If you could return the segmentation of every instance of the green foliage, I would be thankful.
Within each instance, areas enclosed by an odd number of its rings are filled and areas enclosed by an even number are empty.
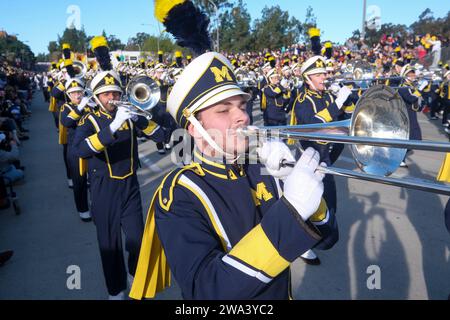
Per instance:
[[[254,27],[254,46],[256,50],[261,50],[265,48],[273,49],[291,45],[299,40],[299,35],[303,28],[301,23],[295,17],[290,17],[288,12],[281,10],[279,6],[274,6],[270,8],[266,7],[262,10],[262,18],[255,20]]]
[[[87,41],[87,37],[85,32],[84,29],[78,30],[75,28],[71,28],[73,29],[66,28],[61,36],[58,35],[58,47],[56,51],[62,51],[62,46],[65,42],[66,43],[70,44],[71,46],[72,51],[77,52],[83,52],[86,50],[88,42]],[[55,51],[50,51],[50,53],[51,53]]]
[[[251,19],[246,7],[242,0],[239,0],[237,4],[233,9],[225,11],[220,17],[220,49],[227,51],[237,51],[239,52],[251,50],[253,41],[250,27]],[[216,34],[215,33],[211,36],[215,39]]]
[[[31,51],[30,47],[19,40],[14,36],[6,36],[1,38],[0,39],[0,55],[3,55],[9,62],[14,63],[18,58],[22,62],[24,66],[31,67],[35,60],[35,54]]]

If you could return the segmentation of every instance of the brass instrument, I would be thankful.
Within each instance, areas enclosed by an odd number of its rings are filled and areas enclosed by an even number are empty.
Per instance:
[[[271,127],[256,127],[250,126],[237,131],[244,136],[253,136],[265,138],[270,137],[277,137],[283,139],[288,139],[314,141],[322,141],[349,144],[356,164],[364,172],[358,172],[332,167],[324,168],[319,166],[318,171],[329,174],[368,181],[448,195],[450,195],[450,186],[446,184],[429,182],[424,180],[403,178],[402,179],[389,177],[399,166],[406,154],[406,149],[412,149],[443,152],[450,152],[450,143],[444,142],[408,140],[409,134],[409,120],[406,108],[402,99],[396,90],[382,85],[377,85],[367,90],[359,100],[351,119],[342,121],[319,124]],[[283,167],[294,163],[283,163]]]
[[[86,77],[87,73],[87,66],[83,63],[80,61],[73,61],[73,67],[75,71],[75,77],[80,79],[84,79]]]
[[[131,79],[126,88],[126,101],[109,101],[109,103],[113,105],[125,107],[129,109],[132,114],[145,117],[150,120],[152,117],[151,109],[156,106],[160,99],[161,93],[160,89],[156,82],[152,79],[146,76],[138,76]]]

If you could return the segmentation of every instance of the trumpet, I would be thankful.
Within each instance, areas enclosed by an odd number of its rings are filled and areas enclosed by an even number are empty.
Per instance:
[[[149,121],[153,116],[150,110],[156,106],[160,99],[161,94],[160,89],[156,82],[152,79],[146,76],[138,76],[130,80],[126,88],[126,100],[122,101],[123,100],[118,101],[114,100],[109,101],[109,104],[117,106],[125,107],[129,110],[131,114],[146,117]]]
[[[431,141],[424,141],[408,140],[409,134],[409,120],[407,111],[403,101],[394,89],[385,86],[377,85],[367,90],[359,100],[351,119],[329,123],[292,126],[266,127],[248,127],[237,130],[239,134],[249,137],[253,136],[265,138],[276,137],[283,139],[288,139],[312,141],[322,141],[349,144],[353,156],[357,166],[362,172],[358,172],[334,167],[324,168],[320,166],[317,170],[324,173],[401,187],[409,188],[446,195],[450,195],[450,185],[430,182],[418,179],[403,179],[389,177],[400,165],[406,154],[406,149],[411,149],[441,152],[450,152],[450,143]],[[293,166],[295,163],[283,162],[279,166]]]
[[[75,71],[75,77],[80,79],[84,79],[86,77],[87,71],[87,66],[81,62],[79,61],[74,61],[73,63],[73,67]]]

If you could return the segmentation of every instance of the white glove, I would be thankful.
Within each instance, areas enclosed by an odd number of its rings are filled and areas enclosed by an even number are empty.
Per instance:
[[[266,166],[267,170],[271,176],[281,179],[285,179],[289,175],[293,169],[292,167],[281,167],[280,165],[283,160],[291,162],[295,162],[295,159],[287,145],[280,141],[273,140],[269,140],[265,142],[264,141],[263,145],[256,150],[259,157],[262,163]]]
[[[340,84],[334,83],[330,86],[330,91],[335,95],[337,95],[339,91],[342,88],[338,85]]]
[[[293,169],[291,174],[286,179],[284,185],[284,197],[297,211],[305,222],[307,220],[318,210],[324,189],[322,179],[324,178],[324,174],[315,171],[319,165],[320,156],[319,153],[312,148],[307,148]]]
[[[342,86],[344,87],[340,88],[337,94],[336,103],[336,104],[340,110],[341,109],[343,105],[352,92],[347,86]]]
[[[80,103],[77,107],[78,111],[81,112],[82,112],[85,107],[91,99],[88,97],[83,97]]]
[[[124,122],[132,117],[132,115],[127,108],[119,106],[116,112],[116,114],[114,119],[110,125],[110,129],[113,134],[122,126]]]

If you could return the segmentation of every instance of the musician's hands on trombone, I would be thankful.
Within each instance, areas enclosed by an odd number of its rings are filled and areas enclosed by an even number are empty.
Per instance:
[[[284,162],[295,162],[295,159],[287,145],[280,141],[276,140],[268,140],[263,143],[263,145],[256,150],[262,164],[264,164],[269,174],[276,178],[284,180],[291,172],[294,168],[287,166],[280,166]]]
[[[308,220],[318,209],[320,204],[324,188],[322,181],[325,175],[318,170],[319,166],[320,157],[319,153],[312,148],[308,148],[303,153],[284,182],[284,187],[283,196],[296,210],[304,221]],[[326,166],[323,162],[321,166]]]
[[[133,115],[130,111],[130,110],[125,107],[121,106],[118,106],[117,109],[116,114],[114,119],[110,125],[110,129],[113,134],[121,127],[126,120],[131,119]]]

